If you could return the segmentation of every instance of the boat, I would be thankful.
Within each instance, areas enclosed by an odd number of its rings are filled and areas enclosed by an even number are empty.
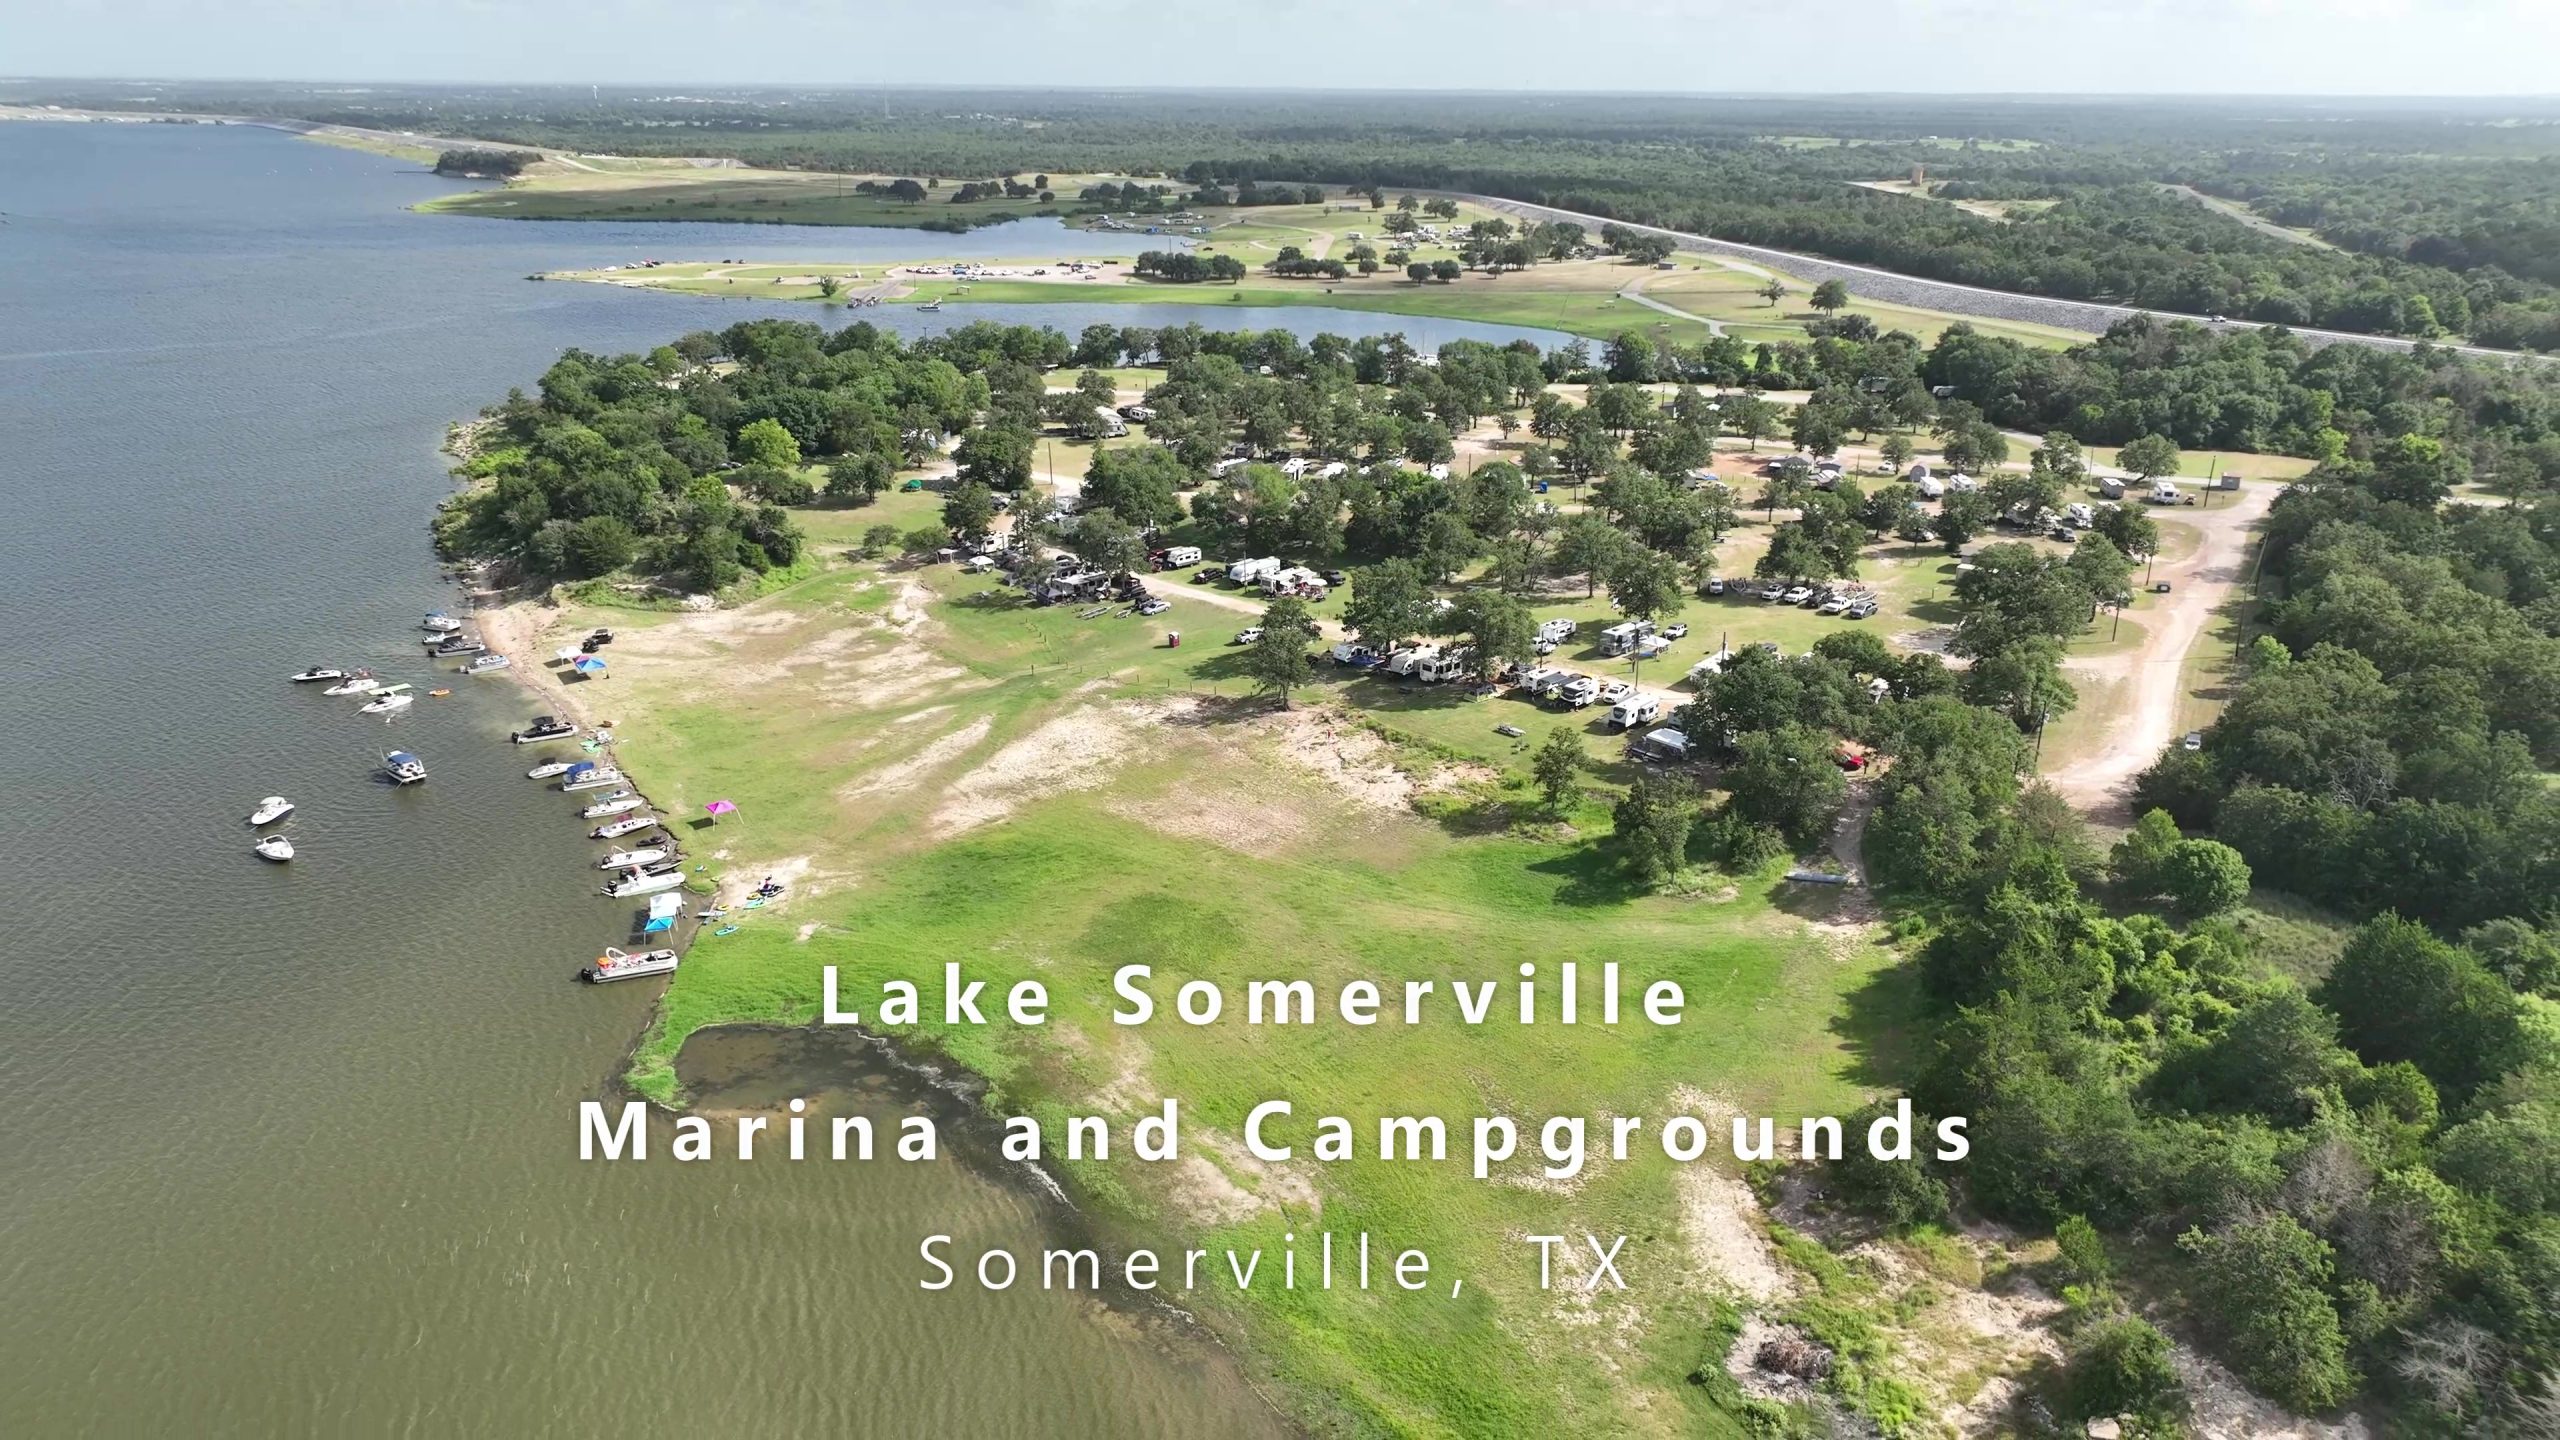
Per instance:
[[[709,921],[725,918],[728,913],[727,907],[714,905],[697,912],[696,919],[702,921]]]
[[[295,809],[293,802],[281,796],[270,796],[262,800],[248,818],[249,825],[262,827],[281,820]]]
[[[428,613],[421,622],[421,629],[440,635],[458,632],[463,628],[463,622],[440,611]]]
[[[367,694],[381,688],[382,683],[368,672],[360,670],[321,692],[330,696],[339,696]]]
[[[591,838],[599,840],[611,840],[649,828],[657,824],[657,818],[652,814],[645,812],[624,817],[593,828],[589,833]]]
[[[625,778],[618,769],[610,766],[597,766],[590,762],[582,762],[587,767],[583,772],[573,769],[560,783],[559,788],[566,794],[623,783]]]
[[[568,721],[549,715],[536,716],[525,728],[511,732],[511,740],[517,744],[534,743],[572,737],[578,733],[578,727]]]
[[[512,663],[508,656],[492,652],[477,654],[469,663],[459,668],[457,673],[468,674],[479,674],[508,669]]]
[[[603,983],[615,980],[670,973],[676,970],[680,962],[680,954],[674,949],[657,949],[633,954],[609,946],[597,960],[582,968],[580,977],[591,983]]]
[[[430,646],[429,652],[430,658],[450,658],[484,653],[488,647],[476,637],[450,637]]]
[[[942,302],[937,299],[917,306],[918,312],[938,312],[942,307]]]
[[[376,692],[373,699],[358,709],[361,714],[390,713],[405,709],[414,703],[415,696],[407,692],[411,688],[404,683],[380,687]]]
[[[610,870],[641,867],[668,859],[671,853],[669,848],[663,845],[649,845],[641,848],[615,851],[598,862],[598,869]]]
[[[529,779],[545,779],[562,775],[575,768],[580,762],[562,760],[547,763],[530,768],[526,773]]]
[[[280,833],[263,837],[254,843],[253,850],[258,856],[269,861],[282,862],[290,861],[294,857],[295,851],[291,841]]]
[[[625,790],[601,797],[580,811],[581,818],[594,819],[604,819],[623,814],[644,806],[647,802],[636,793]]]
[[[427,771],[422,761],[408,752],[394,750],[386,753],[382,759],[386,774],[397,784],[406,785],[420,782],[427,778]]]
[[[602,893],[609,898],[628,898],[649,895],[676,888],[684,884],[685,876],[681,870],[643,871],[628,872],[621,878],[610,880],[602,887]]]
[[[290,677],[291,682],[298,684],[340,680],[347,677],[347,672],[337,667],[321,666],[314,666],[295,674]]]

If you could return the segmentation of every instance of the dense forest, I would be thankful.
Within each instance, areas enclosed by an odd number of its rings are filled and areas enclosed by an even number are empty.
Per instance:
[[[2560,384],[2545,374],[2142,320],[2060,355],[1950,330],[1933,346],[1856,327],[1793,347],[1453,343],[1426,357],[1400,339],[1091,325],[1077,335],[981,322],[910,342],[874,327],[756,320],[631,357],[563,356],[538,388],[497,405],[444,530],[453,546],[562,576],[629,568],[712,589],[797,558],[787,505],[864,503],[955,438],[941,524],[879,544],[983,543],[1008,497],[1029,495],[1040,432],[1090,419],[1118,365],[1161,365],[1147,437],[1100,449],[1074,516],[1014,505],[1026,584],[1065,562],[1136,568],[1156,536],[1353,567],[1344,624],[1367,644],[1446,634],[1491,666],[1534,658],[1530,599],[1557,582],[1606,591],[1622,613],[1665,618],[1694,596],[1743,504],[1779,512],[1763,574],[1847,577],[1880,535],[1967,546],[1993,507],[1923,513],[1900,484],[1813,490],[1782,471],[1762,497],[1686,482],[1718,435],[1788,434],[1818,452],[1854,429],[1932,428],[1991,467],[2008,457],[1998,424],[2093,422],[2093,433],[2312,437],[2331,457],[2275,506],[2246,676],[2200,751],[2173,750],[2141,782],[2142,821],[2109,850],[2031,774],[2031,732],[2072,704],[2059,653],[2159,540],[2136,506],[2112,506],[2066,559],[2011,542],[1978,546],[1955,594],[1959,662],[1893,651],[1874,630],[1843,629],[1799,657],[1740,652],[1678,714],[1716,765],[1637,778],[1616,805],[1611,844],[1638,885],[1704,864],[1744,873],[1824,842],[1848,795],[1831,755],[1847,739],[1882,758],[1865,858],[1901,910],[1920,1002],[1911,1096],[1928,1115],[1969,1115],[1976,1149],[1961,1167],[1838,1165],[1832,1191],[1890,1227],[1941,1225],[1962,1211],[2054,1232],[2062,1244],[2065,1354],[2032,1402],[2066,1418],[2129,1414],[2173,1434],[2180,1408],[2160,1323],[2201,1340],[2264,1393],[2306,1412],[2379,1402],[2399,1434],[2545,1433],[2560,1400],[2560,790],[2560,527],[2550,521]],[[2356,926],[2314,980],[2235,915],[2256,884],[2321,902]],[[2077,441],[2058,429],[1995,483],[1999,502],[2044,503],[2087,474]],[[1452,436],[1495,415],[1529,433],[1514,455],[1451,473]],[[1722,368],[1811,388],[1792,414],[1745,389],[1708,402],[1687,381]],[[1305,683],[1294,629],[1244,662],[1271,687]],[[2513,503],[2460,503],[2453,488],[2494,463]],[[1574,744],[1537,759],[1541,785],[1565,791],[1583,762]],[[1299,473],[1220,459],[1283,450],[1336,462]],[[1577,487],[1573,514],[1539,503],[1538,483]]]
[[[1292,94],[1279,92],[745,90],[672,98],[540,88],[483,90],[383,87],[362,100],[281,86],[196,86],[173,88],[156,102],[168,108],[251,109],[334,123],[439,132],[516,143],[639,154],[719,154],[769,165],[980,180],[992,175],[1126,173],[1259,196],[1297,196],[1306,182],[1493,194],[1999,289],[2386,335],[2465,337],[2496,347],[2560,349],[2560,150],[2547,101],[2000,100],[1828,96],[1814,102],[1673,97]],[[1852,182],[1902,179],[1917,165],[1951,197],[2050,201],[1995,220],[1932,199],[1877,193]],[[2160,188],[2173,182],[2256,205],[2271,220],[2310,231],[2337,248],[2265,235]],[[78,104],[78,86],[53,82],[40,98]]]

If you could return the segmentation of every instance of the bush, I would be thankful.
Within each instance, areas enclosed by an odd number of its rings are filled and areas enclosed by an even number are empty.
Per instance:
[[[761,502],[778,505],[806,505],[816,498],[816,487],[797,470],[765,465],[753,465],[742,468],[735,478],[742,490]]]
[[[2078,1420],[2126,1415],[2157,1421],[2173,1420],[2183,1409],[2183,1392],[2170,1356],[2171,1344],[2159,1330],[2138,1317],[2122,1316],[2091,1325],[2072,1338],[2065,1363],[2063,1408],[2067,1418]]]
[[[1709,860],[1736,875],[1758,872],[1789,852],[1784,836],[1773,827],[1753,823],[1727,806],[1706,819],[1699,828],[1698,844]]]
[[[855,505],[867,504],[890,487],[895,475],[886,457],[866,452],[838,459],[828,467],[824,491],[829,498],[840,503]]]
[[[935,525],[924,525],[909,530],[903,535],[902,548],[909,554],[929,554],[942,548],[950,543],[950,534],[945,528]]]
[[[561,538],[562,573],[579,578],[605,575],[628,565],[636,554],[637,537],[631,526],[614,515],[588,516],[569,525]]]
[[[2334,1273],[2331,1247],[2281,1213],[2228,1227],[2210,1237],[2190,1229],[2179,1244],[2196,1257],[2196,1293],[2203,1319],[2216,1333],[2227,1359],[2241,1376],[2270,1397],[2302,1413],[2327,1410],[2351,1396],[2358,1380],[2347,1361],[2346,1340],[2337,1311],[2325,1290]]]
[[[2232,908],[2247,898],[2251,884],[2251,869],[2234,848],[2210,839],[2182,839],[2170,852],[2160,867],[2160,888],[2179,909],[2191,916],[2207,916]]]

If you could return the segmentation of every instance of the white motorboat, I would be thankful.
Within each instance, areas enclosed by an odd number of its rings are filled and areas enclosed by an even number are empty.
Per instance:
[[[458,673],[469,675],[483,674],[508,669],[512,661],[505,655],[492,652],[477,655],[467,664],[458,668]]]
[[[565,794],[623,784],[625,778],[617,768],[609,766],[595,766],[590,761],[584,770],[573,769],[560,783],[559,787]]]
[[[657,824],[657,818],[651,813],[644,812],[618,819],[591,829],[589,837],[599,840],[611,840],[649,828]]]
[[[324,690],[323,695],[338,696],[369,694],[381,688],[382,683],[368,672],[360,670]]]
[[[671,853],[669,847],[653,845],[635,849],[614,851],[598,862],[598,868],[606,871],[642,867],[668,859]]]
[[[421,761],[411,753],[395,750],[385,754],[383,761],[385,772],[396,784],[405,785],[421,782],[427,778],[427,770]]]
[[[627,898],[650,895],[676,888],[684,884],[685,876],[681,869],[656,871],[633,871],[618,879],[609,881],[601,890],[608,898]]]
[[[633,954],[609,946],[602,956],[581,970],[581,977],[592,984],[673,972],[680,963],[679,952],[670,948],[652,950]]]
[[[546,779],[566,774],[582,762],[562,760],[547,763],[530,768],[526,773],[528,779]]]
[[[435,634],[450,634],[462,630],[464,622],[439,611],[428,613],[421,622],[422,629]]]
[[[641,807],[648,802],[635,793],[626,790],[604,796],[581,810],[581,818],[594,819],[603,819],[627,813]]]
[[[359,713],[372,714],[386,714],[405,709],[414,703],[415,697],[409,693],[410,687],[404,683],[380,687],[375,693],[375,698],[359,708]]]
[[[253,845],[254,853],[266,860],[277,862],[288,862],[294,857],[295,851],[291,841],[281,834],[273,834],[262,838]]]
[[[248,818],[248,823],[253,826],[262,827],[281,820],[295,809],[293,802],[281,796],[270,796],[262,800]]]
[[[346,678],[347,672],[337,667],[315,666],[290,676],[291,683],[311,683],[325,681],[336,681]]]

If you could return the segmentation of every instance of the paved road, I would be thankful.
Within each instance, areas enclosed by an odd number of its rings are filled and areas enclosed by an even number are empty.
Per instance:
[[[1978,318],[2042,324],[2090,332],[2102,331],[2118,321],[2145,314],[2204,322],[2208,317],[2014,293],[1927,279],[1795,253],[1497,197],[1438,192],[1515,218],[1578,223],[1595,232],[1603,224],[1622,224],[1628,229],[1669,238],[1684,251],[1767,261],[1815,283],[1838,278],[1865,298]],[[2316,345],[2344,343],[2405,352],[2420,343],[2404,339],[2298,327],[2293,333]],[[2549,360],[2553,357],[2471,346],[2441,345],[2437,349],[2488,360]],[[2266,329],[2254,322],[2225,321],[2220,329]]]

